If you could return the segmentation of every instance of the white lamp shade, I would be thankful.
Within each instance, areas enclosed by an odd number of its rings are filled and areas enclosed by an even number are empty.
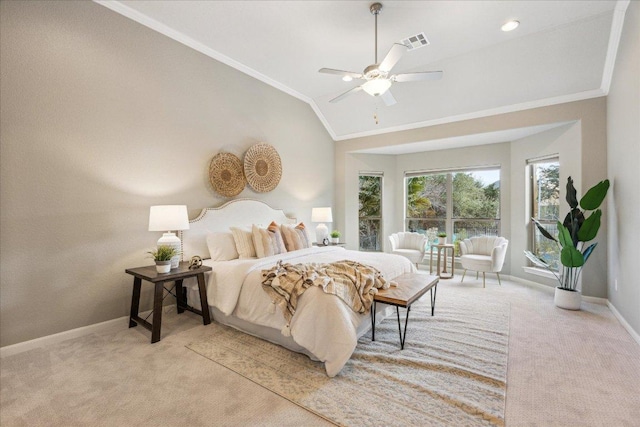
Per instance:
[[[332,211],[331,207],[319,207],[317,208],[312,208],[312,222],[317,222],[322,223],[329,222],[329,223],[333,222],[332,215]]]
[[[362,85],[362,89],[369,94],[373,96],[378,96],[386,92],[390,87],[392,83],[389,79],[381,78],[377,78],[368,81]]]
[[[161,231],[184,230],[189,229],[189,220],[186,205],[159,205],[159,206],[150,206],[149,223],[149,231]]]

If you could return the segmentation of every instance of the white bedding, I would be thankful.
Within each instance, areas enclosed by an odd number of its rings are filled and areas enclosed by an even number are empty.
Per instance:
[[[415,271],[414,265],[406,258],[396,255],[346,250],[340,247],[330,246],[328,247],[315,247],[259,259],[240,259],[229,261],[204,261],[214,269],[209,277],[207,286],[208,304],[226,315],[230,315],[257,325],[282,330],[287,325],[280,309],[272,305],[271,301],[261,286],[262,279],[261,271],[273,267],[279,259],[286,263],[327,263],[348,259],[372,266],[379,270],[387,280],[402,274]],[[342,368],[353,352],[357,343],[357,328],[364,321],[369,321],[369,314],[361,315],[354,312],[338,297],[324,293],[321,288],[311,287],[303,294],[298,303],[298,308],[290,324],[290,335],[296,343],[304,348],[317,359],[325,363],[326,372],[330,376],[335,376]]]

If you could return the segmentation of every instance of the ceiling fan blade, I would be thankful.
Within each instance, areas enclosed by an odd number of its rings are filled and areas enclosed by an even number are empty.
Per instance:
[[[437,80],[443,77],[443,71],[428,71],[430,72],[425,72],[405,73],[396,75],[391,77],[392,80],[396,82],[410,82],[414,81]]]
[[[333,74],[343,76],[349,76],[353,78],[360,79],[364,76],[360,73],[347,71],[332,69],[326,68],[322,68],[318,71],[321,73],[329,74]]]
[[[382,71],[389,72],[399,60],[403,54],[407,51],[407,47],[402,44],[395,43],[389,51],[379,66],[378,69]]]
[[[396,104],[397,102],[391,93],[389,89],[387,91],[380,95],[379,95],[381,99],[382,99],[386,106],[391,106]]]
[[[334,98],[329,101],[330,103],[334,103],[339,101],[345,98],[350,95],[359,91],[363,89],[360,85],[349,90]]]

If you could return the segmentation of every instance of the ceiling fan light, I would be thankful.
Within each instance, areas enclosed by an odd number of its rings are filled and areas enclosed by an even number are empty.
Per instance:
[[[504,32],[508,32],[514,30],[519,26],[520,22],[516,20],[511,20],[502,25],[501,30]]]
[[[362,89],[366,92],[372,96],[378,96],[386,92],[390,87],[392,83],[391,80],[384,78],[373,79],[368,81],[362,85]]]
[[[353,80],[352,76],[346,75],[342,77],[342,80],[346,82],[349,82]]]

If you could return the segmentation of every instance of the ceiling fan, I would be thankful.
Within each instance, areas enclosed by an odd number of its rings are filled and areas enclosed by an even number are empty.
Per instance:
[[[341,75],[346,82],[352,79],[358,79],[366,81],[361,85],[353,88],[330,100],[329,102],[334,103],[339,101],[354,93],[358,92],[362,90],[373,96],[380,96],[385,104],[389,106],[396,104],[396,101],[389,89],[393,83],[409,82],[440,79],[443,75],[443,71],[431,71],[406,73],[390,75],[391,70],[408,48],[404,44],[394,43],[384,59],[378,64],[378,52],[377,19],[382,7],[381,3],[376,2],[370,5],[370,11],[375,17],[375,63],[366,67],[362,73],[325,68],[319,70],[320,73]]]

